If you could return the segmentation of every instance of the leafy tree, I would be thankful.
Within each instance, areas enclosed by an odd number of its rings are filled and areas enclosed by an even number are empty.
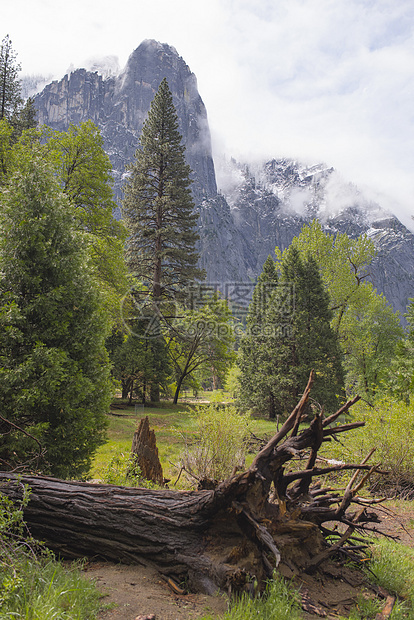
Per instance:
[[[164,302],[183,299],[187,285],[204,274],[197,266],[198,255],[195,246],[198,236],[196,230],[197,217],[195,213],[190,186],[190,168],[185,162],[185,147],[181,144],[182,138],[178,130],[178,122],[167,80],[163,79],[151,105],[148,116],[144,124],[135,161],[129,167],[130,175],[125,185],[122,211],[129,233],[126,252],[126,259],[130,270],[138,281],[144,284],[144,288],[136,287],[135,297],[137,305],[148,303],[149,309],[144,312],[153,313],[153,321],[161,323],[156,330],[160,335],[150,340],[154,361],[154,377],[158,374],[165,357],[161,322],[174,311]],[[159,401],[159,386],[153,381],[151,399]],[[141,291],[145,296],[140,298]]]
[[[23,104],[23,100],[21,96],[21,85],[18,76],[21,67],[17,60],[17,56],[12,47],[12,42],[8,34],[2,41],[0,49],[0,120],[5,119],[11,121],[14,116]]]
[[[22,162],[20,171],[16,172],[0,193],[0,228],[2,232],[0,248],[0,407],[3,416],[41,442],[47,453],[43,471],[62,477],[79,476],[87,473],[93,453],[105,438],[105,413],[110,403],[112,388],[108,359],[104,344],[108,325],[107,317],[102,308],[102,298],[91,276],[81,235],[74,230],[70,205],[46,163],[39,158]],[[0,439],[0,458],[11,465],[25,460],[31,452],[29,436],[22,442],[15,434],[12,425]]]
[[[330,307],[333,313],[331,325],[337,334],[344,357],[344,367],[347,373],[346,384],[348,392],[356,390],[371,398],[374,393],[386,376],[396,349],[396,343],[402,334],[398,314],[393,312],[383,295],[378,294],[369,281],[369,265],[377,252],[373,243],[365,234],[353,240],[345,234],[332,235],[324,232],[319,222],[315,220],[309,225],[304,227],[299,236],[293,239],[292,244],[304,258],[309,252],[315,258],[321,274],[324,286],[330,297]],[[276,248],[279,261],[284,255]]]
[[[324,285],[330,296],[330,308],[333,313],[332,326],[340,336],[342,321],[347,309],[353,302],[358,300],[359,295],[364,296],[364,287],[371,286],[366,280],[369,275],[369,265],[375,256],[376,250],[372,241],[365,234],[353,240],[345,233],[330,234],[324,232],[319,220],[313,220],[310,224],[303,227],[299,236],[294,238],[291,245],[297,249],[303,256],[312,255],[319,267]],[[276,247],[276,255],[279,262],[283,257],[283,253]]]
[[[147,378],[150,374],[152,365],[151,354],[151,350],[148,345],[148,341],[138,337],[133,333],[126,334],[119,330],[115,331],[107,341],[107,347],[110,358],[113,365],[112,373],[115,379],[121,382],[122,398],[124,399],[128,398],[131,405],[134,394],[140,392],[142,402],[146,402],[148,385]]]
[[[45,127],[38,130],[25,130],[17,141],[13,143],[11,126],[5,121],[0,121],[0,185],[5,183],[23,164],[38,158],[51,166],[63,192],[69,198],[68,207],[72,216],[74,225],[84,238],[87,245],[91,263],[95,277],[105,296],[106,304],[114,322],[121,323],[120,310],[120,301],[128,287],[127,272],[123,254],[123,247],[126,236],[126,231],[123,223],[116,220],[113,215],[116,205],[113,199],[112,186],[112,169],[110,161],[103,148],[103,140],[97,127],[89,121],[78,126],[71,125],[67,132],[57,132]]]
[[[414,392],[414,299],[410,299],[405,316],[408,324],[407,331],[404,338],[396,342],[394,356],[389,364],[388,362],[383,371],[384,379],[381,387],[381,391],[389,394],[408,405],[412,403]]]
[[[233,351],[234,333],[231,312],[228,307],[227,302],[214,295],[198,310],[187,310],[182,308],[170,331],[167,345],[176,380],[176,388],[173,402],[177,403],[183,382],[197,371],[207,368],[209,373],[223,380],[227,370],[233,364],[235,356]]]
[[[128,287],[127,271],[124,259],[124,245],[127,234],[123,222],[116,220],[113,215],[117,206],[113,197],[112,182],[112,165],[104,150],[102,137],[99,130],[90,120],[77,126],[71,124],[66,132],[48,132],[47,148],[59,182],[65,195],[69,197],[73,210],[74,221],[78,229],[83,232],[87,239],[90,255],[97,279],[104,292],[114,320],[119,320],[117,316],[121,299]]]
[[[263,371],[263,366],[268,361],[268,334],[266,316],[269,306],[270,299],[278,284],[278,276],[275,261],[268,255],[253,293],[252,300],[249,309],[246,324],[246,330],[241,340],[238,359],[238,365],[240,369],[239,383],[240,389],[238,396],[239,406],[262,409],[266,411],[270,419],[276,416],[275,402],[276,396],[273,385],[269,383],[268,378]]]
[[[358,303],[353,303],[344,316],[342,346],[344,352],[345,368],[347,372],[347,390],[372,399],[381,383],[387,375],[391,362],[395,355],[397,345],[403,335],[403,330],[397,313],[395,313],[383,295],[379,295],[370,287],[364,287],[365,296],[359,296]]]

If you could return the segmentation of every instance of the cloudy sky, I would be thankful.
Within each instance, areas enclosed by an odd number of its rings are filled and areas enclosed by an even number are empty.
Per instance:
[[[72,66],[87,66],[95,57],[116,56],[122,69],[129,55],[144,39],[152,38],[175,47],[197,77],[199,90],[207,108],[215,152],[245,160],[287,156],[313,163],[324,161],[396,214],[413,229],[414,197],[414,0],[12,0],[0,0],[2,37],[9,33],[25,74],[51,74],[58,79]]]

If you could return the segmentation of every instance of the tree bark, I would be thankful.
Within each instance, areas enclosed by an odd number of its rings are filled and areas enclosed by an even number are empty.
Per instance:
[[[247,470],[220,483],[215,489],[194,491],[151,490],[65,481],[44,477],[26,476],[18,480],[14,475],[0,473],[0,487],[3,493],[17,499],[21,495],[23,483],[31,487],[31,497],[24,514],[33,535],[47,542],[53,549],[67,555],[97,556],[123,562],[151,562],[162,573],[178,581],[186,581],[190,589],[210,593],[218,590],[241,590],[255,579],[261,584],[272,575],[275,569],[283,567],[292,573],[315,570],[320,557],[325,558],[338,549],[338,545],[330,548],[323,535],[330,532],[322,525],[331,520],[342,521],[351,529],[340,545],[345,544],[356,527],[366,529],[373,517],[368,511],[370,501],[355,497],[357,492],[370,474],[378,471],[378,466],[371,467],[364,462],[358,465],[331,465],[327,468],[314,467],[317,452],[323,441],[330,440],[330,436],[362,424],[358,423],[329,428],[341,413],[345,413],[358,398],[351,400],[332,416],[323,419],[323,413],[317,414],[309,427],[299,432],[299,424],[305,409],[313,379],[312,374],[302,398],[282,427],[260,451]],[[355,473],[342,497],[313,483],[314,478],[327,472],[345,468],[354,469]],[[305,449],[310,453],[306,470],[285,472],[285,465]],[[351,503],[358,502],[359,511],[353,513]],[[357,478],[360,473],[364,476],[358,483]]]
[[[159,459],[158,450],[156,444],[155,432],[150,429],[148,415],[145,418],[141,419],[137,429],[134,434],[132,443],[131,452],[135,456],[141,472],[142,477],[155,483],[162,485],[164,484],[163,470]]]

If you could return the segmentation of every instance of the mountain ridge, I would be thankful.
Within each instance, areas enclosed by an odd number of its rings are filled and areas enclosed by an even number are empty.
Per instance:
[[[409,298],[414,296],[414,236],[397,218],[366,198],[357,187],[343,180],[335,169],[323,163],[308,165],[287,158],[275,159],[254,165],[228,161],[220,169],[220,178],[225,181],[218,192],[206,109],[198,91],[196,77],[174,47],[147,38],[132,52],[123,71],[105,77],[97,71],[78,69],[46,86],[34,99],[39,122],[64,131],[70,124],[91,120],[100,128],[104,141],[104,147],[113,165],[115,199],[120,201],[126,164],[133,161],[143,123],[160,81],[166,77],[173,95],[187,160],[193,171],[193,194],[199,217],[200,243],[200,265],[206,269],[208,282],[253,282],[258,275],[269,253],[273,254],[276,244],[282,251],[308,222],[317,217],[327,232],[345,232],[353,237],[363,233],[372,238],[378,249],[378,254],[370,269],[372,282],[379,292],[383,292],[395,309],[404,312]]]

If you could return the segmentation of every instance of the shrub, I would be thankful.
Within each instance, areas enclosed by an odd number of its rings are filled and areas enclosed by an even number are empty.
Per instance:
[[[22,502],[14,503],[8,498],[0,494],[0,620],[23,618],[27,620],[64,620],[69,618],[72,620],[95,619],[98,611],[100,595],[94,584],[82,577],[79,564],[75,563],[66,568],[54,559],[53,554],[29,536],[23,518],[23,509],[29,500],[29,491],[25,488]]]
[[[98,474],[104,484],[112,484],[122,486],[153,488],[158,488],[158,485],[142,477],[141,470],[134,455],[130,453],[125,455],[123,452],[117,452],[112,457],[108,463],[107,467],[98,471]]]
[[[371,481],[371,490],[380,493],[386,493],[406,497],[414,497],[414,406],[387,398],[383,398],[376,402],[374,407],[360,401],[351,408],[352,421],[365,421],[365,426],[347,433],[343,443],[331,443],[325,450],[325,454],[337,459],[345,460],[349,462],[360,462],[374,446],[376,451],[370,462],[381,462],[381,467],[390,473],[386,476],[375,475]]]
[[[190,475],[198,480],[206,480],[221,481],[230,476],[235,466],[244,467],[244,458],[246,450],[246,441],[248,433],[250,414],[239,414],[233,406],[217,407],[212,405],[205,407],[198,407],[194,413],[196,429],[190,438],[184,437],[185,448],[181,458],[181,464]]]

